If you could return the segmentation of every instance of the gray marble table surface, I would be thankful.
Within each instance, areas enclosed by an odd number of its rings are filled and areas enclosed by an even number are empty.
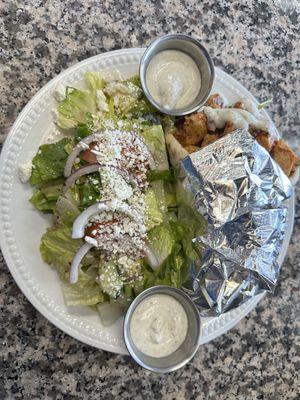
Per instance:
[[[237,79],[259,99],[274,98],[268,109],[282,135],[300,153],[299,95],[300,43],[299,31],[300,5],[296,0],[245,0],[240,1],[158,0],[111,1],[75,0],[1,0],[0,5],[0,134],[3,141],[16,117],[31,97],[56,74],[79,61],[102,52],[127,47],[143,46],[162,34],[176,32],[189,34],[201,40],[210,52],[216,64]],[[133,363],[128,357],[107,353],[82,344],[60,331],[34,309],[17,287],[6,266],[5,261],[1,257],[0,294],[0,399],[186,399],[271,399],[300,399],[299,315],[300,219],[300,192],[297,188],[295,228],[275,295],[266,297],[253,312],[228,333],[201,348],[191,363],[179,371],[163,376],[148,372]]]

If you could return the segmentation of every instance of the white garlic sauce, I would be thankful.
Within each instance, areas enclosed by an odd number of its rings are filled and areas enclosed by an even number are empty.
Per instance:
[[[202,109],[207,118],[210,129],[214,130],[217,129],[221,129],[225,126],[226,122],[232,122],[236,129],[248,129],[250,124],[259,130],[267,132],[272,136],[278,137],[276,129],[272,123],[272,122],[258,114],[254,115],[248,111],[241,109],[234,108],[216,109],[207,106]]]
[[[155,294],[144,299],[137,306],[132,315],[130,323],[130,332],[132,340],[138,349],[143,353],[151,357],[160,358],[168,356],[177,350],[185,340],[188,328],[188,321],[186,313],[179,301],[172,296],[164,294]]]
[[[201,86],[201,75],[196,63],[192,58],[192,57],[181,51],[177,50],[165,50],[156,54],[149,63],[146,73],[146,84],[151,95],[156,102],[168,110],[175,110],[187,107],[194,101],[198,94]]]

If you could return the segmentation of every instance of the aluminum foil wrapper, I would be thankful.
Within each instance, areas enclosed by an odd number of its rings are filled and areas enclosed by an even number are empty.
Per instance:
[[[290,181],[266,150],[245,130],[239,129],[203,149],[191,154],[182,161],[183,178],[183,186],[188,196],[192,194],[193,202],[192,207],[206,217],[208,224],[206,236],[193,238],[195,245],[200,247],[203,255],[200,265],[194,264],[191,268],[191,278],[183,288],[188,292],[204,315],[219,314],[234,308],[263,290],[273,291],[278,280],[279,268],[277,260],[283,241],[287,217],[287,210],[283,202],[292,195],[293,188]]]

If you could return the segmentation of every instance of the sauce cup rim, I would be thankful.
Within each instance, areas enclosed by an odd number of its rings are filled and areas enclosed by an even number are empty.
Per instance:
[[[149,102],[157,109],[162,113],[167,115],[174,116],[183,116],[197,111],[205,102],[210,95],[214,80],[215,76],[214,65],[213,61],[207,50],[200,41],[188,35],[184,34],[167,34],[160,37],[153,41],[146,49],[140,61],[139,68],[139,75],[143,91]],[[203,99],[195,105],[193,105],[194,101],[186,107],[180,109],[170,110],[166,109],[155,101],[150,92],[147,85],[146,80],[146,76],[147,68],[151,60],[159,51],[155,53],[155,48],[160,46],[164,42],[172,41],[173,40],[185,42],[190,42],[197,46],[204,56],[208,64],[209,80],[208,88]],[[186,51],[181,50],[184,52],[189,55],[191,55]],[[174,48],[170,47],[169,49],[164,49],[165,50],[170,50]],[[152,52],[151,56],[148,55]]]
[[[123,328],[124,341],[127,349],[132,358],[142,367],[156,373],[165,373],[172,372],[182,367],[192,359],[198,350],[200,344],[201,320],[200,315],[196,306],[189,296],[182,290],[171,286],[163,285],[158,285],[147,289],[140,293],[133,301],[127,311],[124,319]],[[195,336],[197,339],[193,348],[192,352],[176,364],[169,367],[154,367],[148,364],[137,355],[132,345],[133,342],[131,338],[130,329],[130,324],[132,315],[138,304],[140,304],[145,298],[150,296],[153,294],[164,294],[169,295],[176,299],[182,305],[183,302],[173,295],[174,292],[181,296],[195,314],[197,321],[197,332],[195,332]],[[168,356],[163,358],[170,357]]]

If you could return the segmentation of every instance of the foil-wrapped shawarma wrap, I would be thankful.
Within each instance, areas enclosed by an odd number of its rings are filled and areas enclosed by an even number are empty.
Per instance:
[[[263,290],[273,291],[278,280],[279,268],[277,261],[283,241],[288,211],[284,203],[292,194],[293,188],[288,178],[264,148],[245,130],[239,129],[199,151],[191,154],[181,162],[183,173],[183,187],[187,194],[192,196],[193,202],[192,207],[203,215],[208,223],[205,236],[194,238],[194,244],[202,249],[203,255],[200,265],[191,265],[191,277],[184,287],[204,315],[209,314],[218,314],[228,311]]]

